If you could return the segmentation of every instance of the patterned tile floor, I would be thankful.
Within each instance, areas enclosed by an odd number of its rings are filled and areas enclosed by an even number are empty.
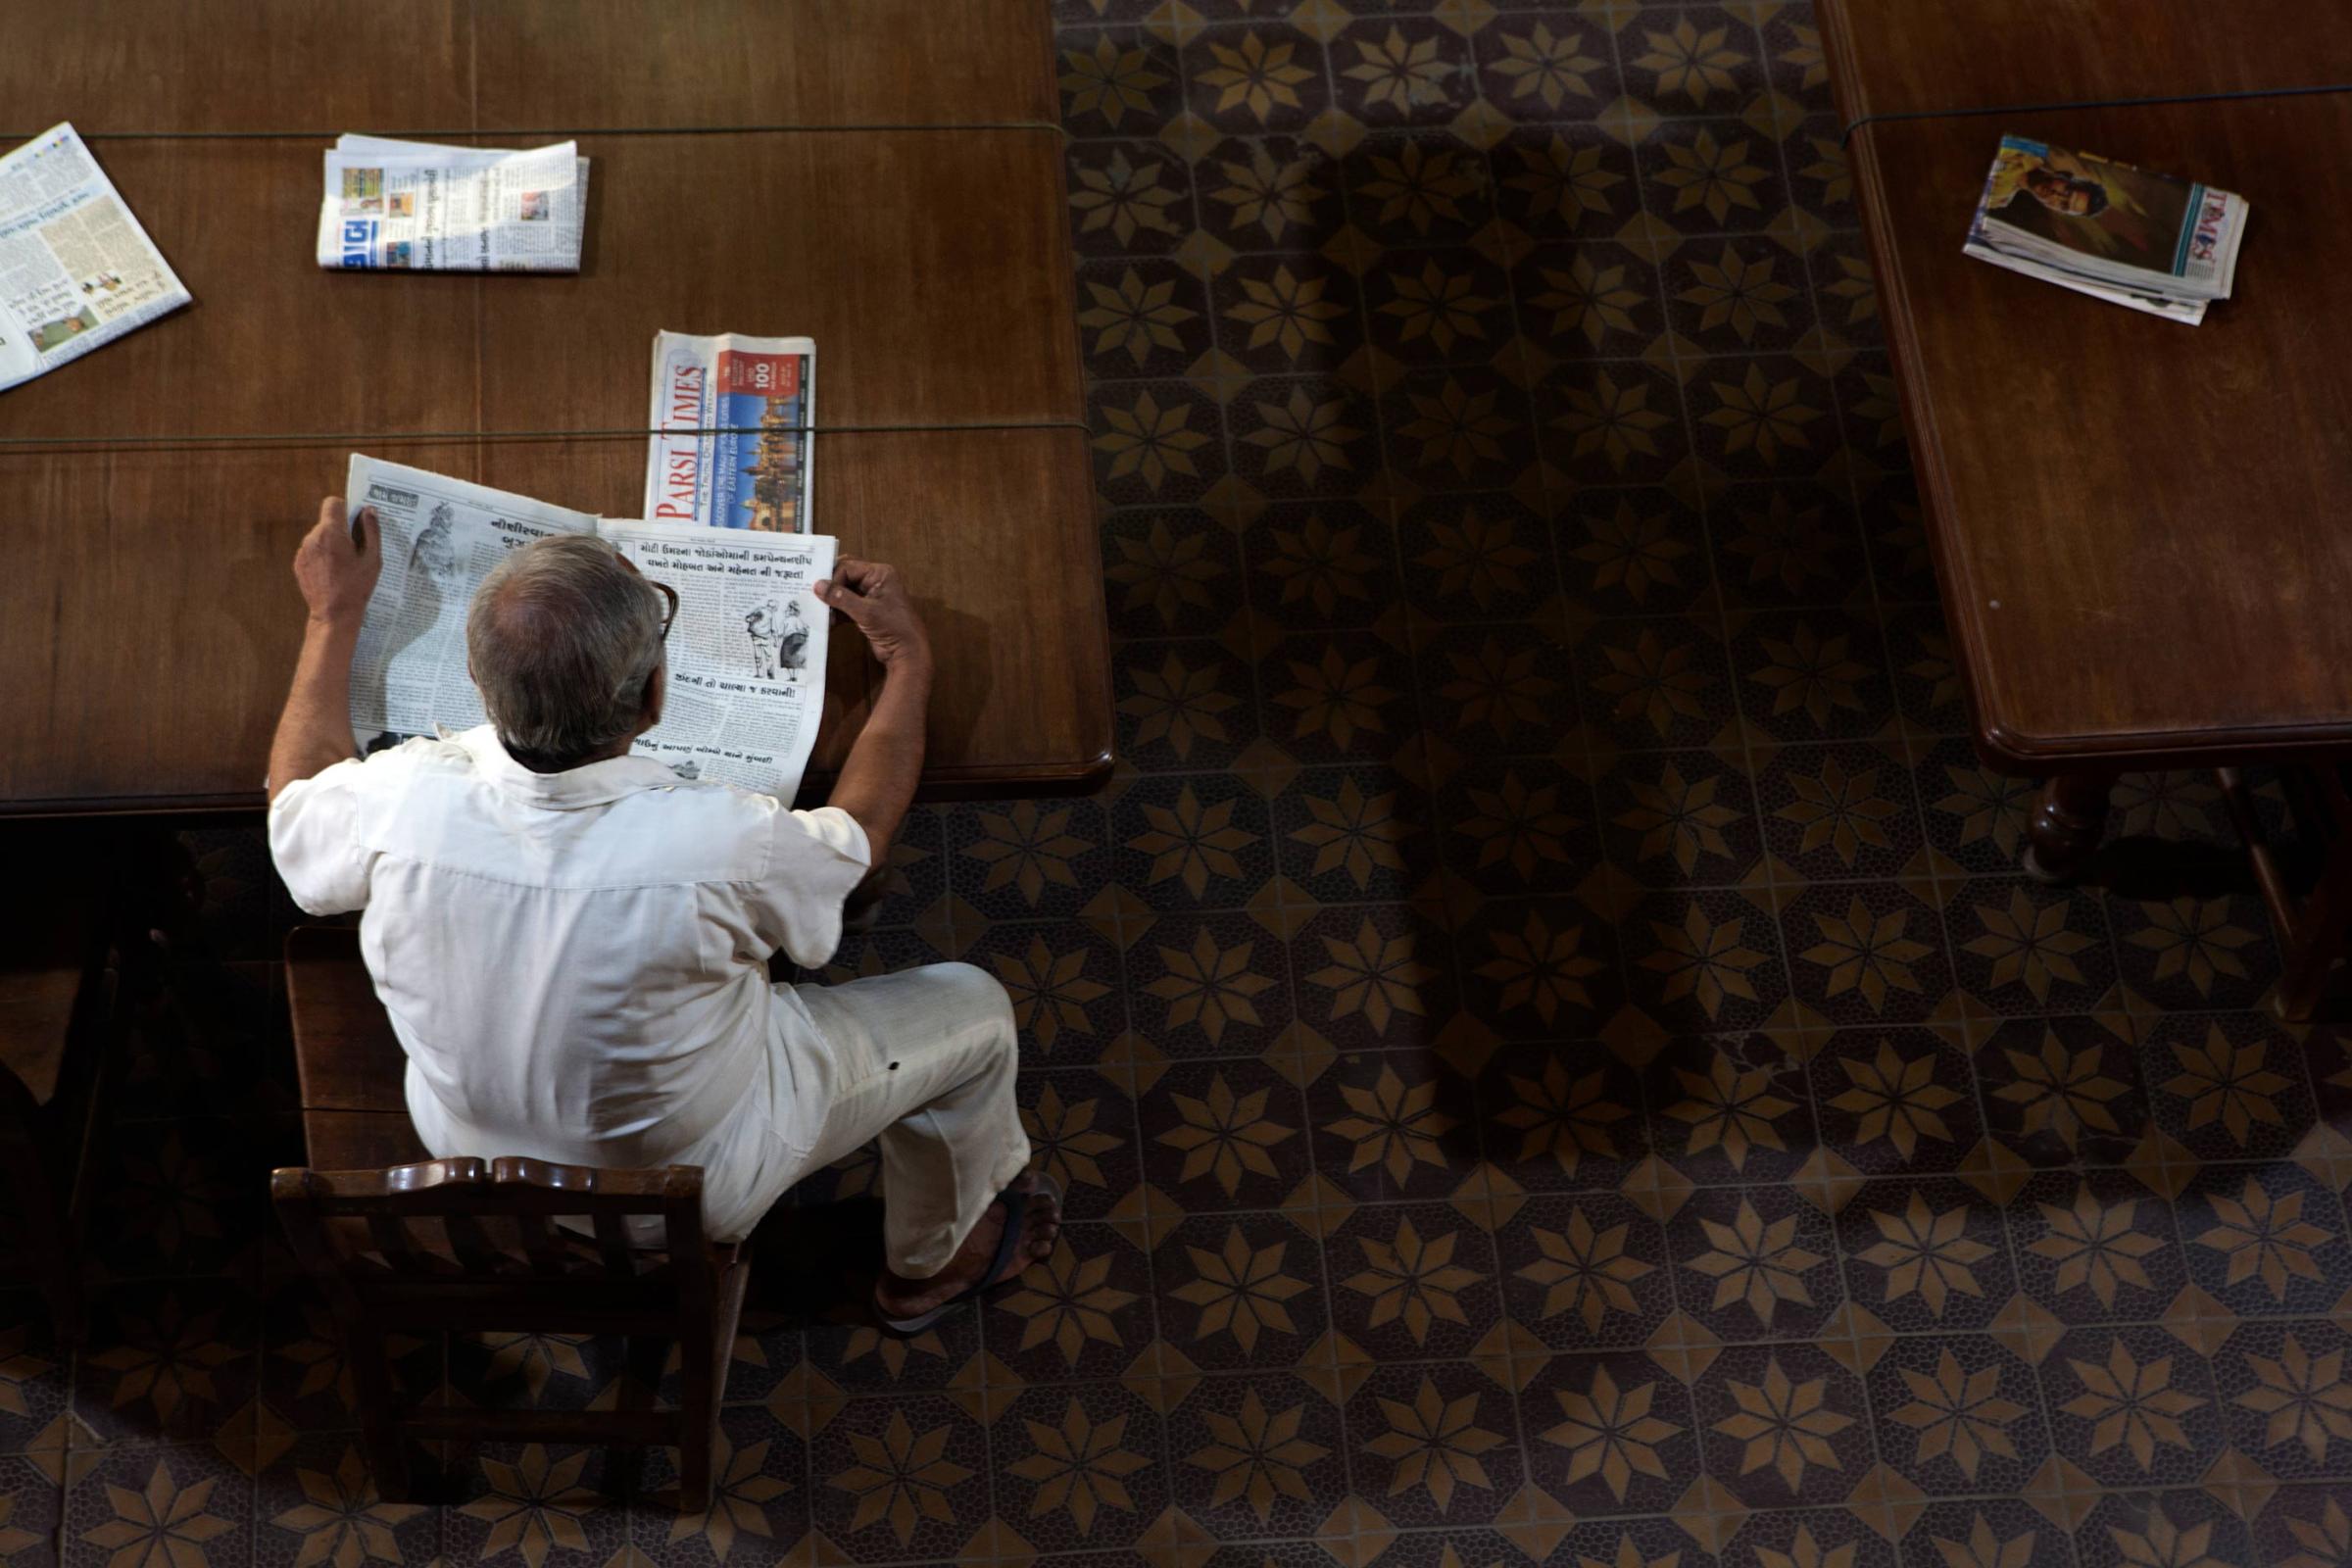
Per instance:
[[[2230,844],[2213,789],[2188,775],[2127,779],[2117,830],[2173,846],[2138,891],[2045,889],[2016,874],[2024,786],[1977,770],[1936,610],[1884,347],[1810,12],[1804,4],[1494,7],[1482,0],[1056,0],[1071,195],[1124,766],[1099,799],[945,808],[915,817],[882,927],[849,944],[838,976],[958,956],[993,968],[1018,999],[1030,1127],[1071,1196],[1065,1245],[1012,1295],[909,1343],[879,1339],[854,1304],[871,1251],[870,1162],[826,1172],[802,1194],[733,1364],[721,1505],[689,1519],[663,1505],[665,1463],[542,1446],[456,1455],[441,1505],[381,1506],[353,1455],[347,1389],[318,1305],[271,1240],[260,1173],[296,1152],[275,939],[291,915],[249,820],[180,832],[204,889],[208,952],[179,977],[188,1016],[151,1022],[135,1043],[98,1208],[92,1342],[61,1354],[23,1291],[0,1291],[0,1560],[141,1567],[965,1561],[1710,1568],[2179,1568],[2352,1562],[2352,1244],[2345,1213],[2352,1057],[2261,1010],[2279,962],[2257,903],[2222,885],[2184,895],[2165,867]],[[615,1346],[519,1338],[410,1350],[405,1372],[457,1397],[553,1405],[612,1396]]]

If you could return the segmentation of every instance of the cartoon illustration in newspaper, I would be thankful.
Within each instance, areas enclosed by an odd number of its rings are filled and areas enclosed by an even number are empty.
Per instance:
[[[417,537],[411,551],[410,567],[412,571],[420,571],[437,581],[448,582],[457,575],[458,562],[452,537],[453,515],[449,504],[439,503],[434,506],[423,530]]]
[[[744,618],[754,654],[754,673],[757,678],[774,680],[782,670],[798,671],[806,667],[808,626],[798,599],[787,602],[780,610],[773,596],[751,610]]]
[[[779,647],[779,660],[783,669],[796,670],[805,669],[809,632],[800,602],[796,599],[787,602],[785,624]]]
[[[756,678],[772,679],[776,677],[778,666],[778,645],[781,633],[780,618],[776,602],[772,598],[751,611],[745,617],[747,632],[753,648],[753,667]]]

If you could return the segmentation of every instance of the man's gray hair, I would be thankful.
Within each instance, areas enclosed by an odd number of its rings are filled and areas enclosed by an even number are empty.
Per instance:
[[[601,539],[553,535],[511,551],[483,579],[468,608],[466,642],[471,672],[502,744],[514,759],[541,771],[559,771],[578,764],[632,733],[641,718],[648,685],[662,655],[663,597]]]

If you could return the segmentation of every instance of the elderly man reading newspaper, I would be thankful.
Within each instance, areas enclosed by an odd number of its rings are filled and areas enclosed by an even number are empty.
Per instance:
[[[700,1165],[712,1235],[740,1239],[797,1179],[879,1138],[888,1269],[875,1294],[884,1323],[909,1333],[1050,1252],[1058,1227],[1058,1193],[1034,1174],[1014,1100],[1015,1031],[1005,993],[982,970],[953,962],[833,986],[770,986],[765,962],[778,948],[804,966],[825,962],[840,940],[844,900],[886,856],[917,781],[932,662],[923,623],[893,567],[844,559],[814,593],[863,634],[886,678],[826,806],[808,812],[730,785],[688,779],[629,748],[662,713],[670,599],[607,543],[592,537],[545,537],[511,553],[480,583],[466,620],[468,665],[490,724],[355,759],[348,690],[354,644],[381,564],[372,508],[349,528],[342,500],[328,500],[293,563],[310,619],[270,762],[270,849],[293,899],[315,914],[360,909],[363,954],[408,1058],[406,1098],[420,1140],[438,1155],[510,1155],[611,1167]]]

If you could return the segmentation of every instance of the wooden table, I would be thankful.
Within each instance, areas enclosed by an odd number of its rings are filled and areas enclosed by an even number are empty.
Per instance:
[[[1109,684],[1047,12],[1032,0],[424,0],[360,7],[323,0],[88,0],[46,21],[40,49],[0,49],[0,103],[16,132],[73,120],[195,298],[194,306],[0,398],[0,513],[10,552],[0,598],[0,696],[14,733],[0,753],[0,811],[60,812],[254,805],[303,615],[285,564],[353,449],[612,515],[635,514],[642,489],[643,435],[477,439],[483,433],[643,429],[651,340],[658,329],[812,335],[821,353],[814,516],[848,551],[900,564],[923,600],[939,652],[927,794],[1085,789],[1109,767]],[[502,145],[576,137],[592,163],[586,254],[577,277],[326,273],[312,259],[321,151],[341,129]],[[836,766],[860,723],[874,669],[853,638],[837,644],[814,777]],[[329,134],[220,140],[116,133],[278,129]]]
[[[2257,5],[2282,31],[2203,74],[2180,75],[2195,50],[2118,47],[2033,86],[2115,99],[2170,89],[2257,93],[2191,103],[2044,108],[1992,118],[1946,111],[1992,101],[2001,62],[1965,48],[1953,13],[2051,25],[2095,8],[1989,0],[1968,7],[1900,7],[1824,0],[1824,23],[1859,74],[1840,85],[1884,118],[1858,124],[1847,145],[1871,239],[1947,616],[1971,697],[1978,749],[1991,766],[2051,777],[2032,824],[2033,865],[2053,877],[2073,873],[2098,842],[2116,770],[2316,756],[2352,743],[2352,545],[2337,524],[2352,478],[2352,331],[2335,304],[2352,252],[2352,93],[2308,93],[2293,39],[2331,70],[2345,49],[2279,6]],[[2247,195],[2253,210],[2234,293],[2194,329],[2097,302],[1963,258],[1960,245],[2000,132],[2014,131],[2199,178]],[[2205,8],[2164,0],[2195,37],[2238,30],[2242,8],[2196,27]]]
[[[2352,36],[2308,0],[1819,0],[1818,15],[1838,101],[1848,125],[1865,119],[1965,113],[2004,108],[2231,93],[2278,93],[2352,82]]]

